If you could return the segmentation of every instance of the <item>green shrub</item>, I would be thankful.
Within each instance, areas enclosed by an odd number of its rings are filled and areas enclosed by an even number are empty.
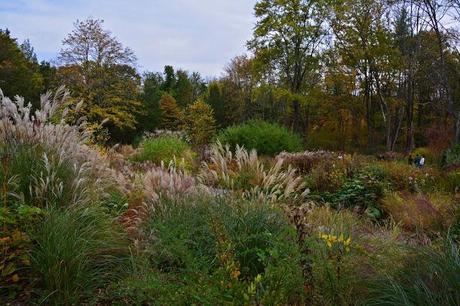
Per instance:
[[[95,207],[59,210],[55,209],[50,211],[31,235],[35,245],[31,251],[31,268],[38,280],[37,286],[40,290],[41,303],[48,304],[76,304],[83,298],[91,294],[93,290],[104,286],[120,277],[121,273],[126,266],[129,253],[127,242],[122,232],[107,215]]]
[[[141,143],[141,152],[137,155],[133,157],[133,161],[140,162],[150,161],[156,164],[160,164],[163,161],[167,165],[176,158],[176,161],[185,166],[190,165],[193,161],[194,156],[188,143],[181,139],[176,137],[164,136],[146,140]]]
[[[442,189],[443,190],[449,192],[456,193],[460,192],[460,171],[456,170],[445,173],[442,177],[439,178],[439,184]]]
[[[381,218],[381,211],[379,207],[379,200],[383,197],[384,193],[388,186],[385,179],[385,174],[379,167],[369,167],[363,169],[352,178],[345,182],[341,188],[336,193],[324,193],[324,198],[335,207],[358,208],[371,217],[376,218]]]
[[[232,126],[227,128],[218,135],[219,141],[224,144],[229,144],[233,149],[237,145],[244,146],[247,150],[256,149],[259,154],[271,155],[275,155],[283,151],[294,152],[302,149],[302,140],[299,135],[293,133],[284,127],[274,123],[270,123],[258,120],[252,120],[240,125]]]
[[[444,151],[443,151],[441,159],[441,167],[444,168],[455,167],[460,166],[460,145],[458,144],[454,144],[449,148]]]
[[[401,232],[398,226],[394,224],[388,224],[384,226],[375,222],[370,223],[355,213],[348,210],[336,210],[326,206],[319,206],[310,210],[305,216],[304,224],[308,226],[310,230],[307,242],[310,251],[307,256],[312,268],[312,305],[366,305],[361,302],[369,297],[369,281],[374,279],[391,275],[400,270],[408,256],[407,247],[401,241]]]
[[[117,286],[115,293],[118,298],[138,303],[166,305],[171,304],[202,304],[206,305],[225,304],[254,304],[273,305],[298,303],[302,301],[303,280],[300,265],[300,254],[295,241],[295,234],[280,210],[264,205],[239,200],[199,198],[166,203],[155,210],[146,229],[153,234],[154,239],[148,247],[149,261],[154,267],[144,269],[145,273],[139,273],[124,281],[129,283],[129,289],[121,289],[127,285]],[[136,292],[148,292],[149,296],[139,296]],[[139,289],[134,290],[132,285]]]

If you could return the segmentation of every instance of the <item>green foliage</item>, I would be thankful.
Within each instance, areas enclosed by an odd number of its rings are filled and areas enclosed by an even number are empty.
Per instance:
[[[188,75],[186,71],[180,70],[179,69],[176,73],[177,80],[176,81],[175,96],[177,103],[181,108],[185,108],[186,107],[193,102],[193,88]]]
[[[439,182],[441,186],[442,190],[444,190],[447,192],[456,193],[460,192],[460,171],[456,170],[445,173],[443,177],[441,177]]]
[[[4,203],[4,195],[2,195],[0,211],[0,222],[2,229],[0,232],[0,249],[2,253],[0,260],[0,297],[5,298],[13,298],[21,293],[26,295],[30,294],[31,288],[31,284],[33,280],[30,276],[30,251],[32,247],[32,243],[29,236],[24,230],[30,229],[34,223],[38,221],[43,212],[42,209],[13,202]]]
[[[385,173],[378,168],[368,167],[359,172],[352,178],[345,182],[341,188],[336,193],[326,193],[324,194],[327,201],[328,201],[336,207],[358,207],[372,217],[377,218],[381,217],[381,213],[379,207],[379,200],[383,197],[385,189],[388,187],[385,181]]]
[[[224,99],[223,99],[221,86],[219,82],[214,81],[209,84],[208,89],[207,97],[206,98],[206,102],[211,106],[216,119],[216,120],[220,126],[225,125],[225,121],[226,115],[225,110]]]
[[[163,161],[167,166],[171,161],[175,160],[180,163],[184,162],[184,166],[189,166],[193,161],[194,155],[189,144],[180,138],[169,136],[161,136],[161,137],[144,140],[141,144],[141,150],[139,154],[133,157],[133,161],[139,162],[150,161],[156,164],[159,164]]]
[[[97,134],[108,133],[108,137],[94,137],[100,142],[129,142],[135,132],[142,107],[139,97],[140,78],[134,66],[135,62],[135,57],[132,51],[128,48],[123,47],[121,43],[114,38],[111,33],[103,28],[103,21],[90,18],[83,21],[76,20],[74,30],[63,41],[63,47],[60,51],[59,58],[63,64],[57,71],[57,77],[60,83],[71,89],[75,105],[83,99],[83,104],[76,117],[86,116],[87,121],[99,129],[94,129]]]
[[[254,31],[252,40],[248,42],[248,47],[255,52],[256,64],[263,72],[274,75],[279,75],[279,80],[285,88],[296,94],[301,93],[308,85],[307,79],[313,76],[318,63],[317,56],[325,33],[325,1],[306,2],[297,0],[293,1],[282,1],[262,0],[257,2],[254,9],[257,20]],[[290,111],[292,115],[290,125],[297,131],[303,131],[305,119],[300,104],[300,99],[296,98],[292,100]]]
[[[213,137],[216,129],[215,124],[215,120],[213,114],[212,108],[207,104],[200,100],[199,100],[194,103],[186,108],[184,115],[184,129],[191,142],[195,146],[200,147],[205,145],[209,143]]]
[[[177,105],[176,101],[170,94],[164,93],[159,102],[160,106],[161,116],[161,120],[160,127],[164,129],[176,131],[179,130],[182,124],[183,115],[180,109]]]
[[[107,191],[108,194],[103,198],[101,202],[101,206],[106,209],[106,212],[113,217],[117,217],[123,214],[128,208],[128,204],[129,200],[127,195],[115,188]]]
[[[139,124],[142,130],[147,131],[152,131],[159,126],[160,122],[161,113],[160,109],[159,102],[163,93],[161,87],[163,80],[162,74],[157,73],[145,73],[143,81],[143,91],[141,95],[142,103],[145,109],[145,113],[141,115],[139,120]]]
[[[0,169],[0,183],[8,182],[11,185],[9,191],[19,197],[21,202],[28,205],[32,205],[40,207],[59,205],[62,203],[71,203],[74,196],[83,190],[83,183],[80,187],[74,186],[74,179],[76,175],[72,162],[51,149],[46,149],[40,145],[36,145],[16,144],[18,145],[7,144],[9,150],[4,151],[0,149],[0,153],[3,154],[3,165]],[[43,184],[46,177],[51,178],[48,184]]]
[[[29,59],[21,49],[16,40],[11,37],[9,31],[0,30],[0,88],[6,96],[12,97],[16,95],[23,96],[27,102],[37,101],[43,88],[43,79],[40,73],[38,64],[34,58],[33,48],[28,50],[32,53]],[[34,106],[39,106],[35,104]]]
[[[450,148],[446,149],[442,154],[441,161],[441,167],[446,168],[460,166],[460,144],[453,144]]]
[[[372,167],[385,174],[385,179],[390,183],[393,190],[407,190],[412,192],[433,191],[441,181],[435,179],[441,175],[435,169],[428,167],[424,167],[420,169],[412,165],[410,165],[405,162],[392,162],[382,161],[373,163]]]
[[[316,237],[312,237],[307,241],[308,247],[313,251],[309,258],[312,262],[313,274],[312,276],[314,281],[315,287],[316,298],[321,299],[323,305],[345,305],[354,300],[349,291],[357,280],[353,279],[353,273],[350,263],[353,259],[351,252],[353,248],[351,237],[347,237],[343,233],[339,234],[331,234],[321,233]]]
[[[118,296],[127,298],[130,303],[164,304],[179,303],[218,304],[227,303],[244,305],[249,303],[271,305],[298,303],[302,301],[302,282],[299,251],[294,241],[295,235],[280,211],[267,205],[226,199],[211,199],[200,198],[165,203],[156,209],[147,227],[156,236],[148,247],[149,260],[153,265],[152,269],[136,274],[116,290]],[[149,294],[142,294],[146,289]]]
[[[93,290],[114,281],[120,277],[126,267],[129,252],[127,241],[122,232],[112,220],[97,207],[77,207],[61,210],[50,210],[31,235],[36,244],[31,253],[31,268],[34,274],[38,277],[39,281],[37,285],[40,290],[40,302],[48,304],[75,304],[91,294]]]
[[[429,248],[415,256],[407,258],[404,267],[394,276],[390,276],[386,278],[378,280],[371,285],[370,299],[366,303],[366,305],[431,305],[435,306],[439,305],[458,305],[460,302],[460,253],[458,245],[453,241],[448,238],[444,242],[440,249]]]
[[[291,132],[286,128],[274,123],[270,123],[258,120],[252,120],[242,124],[229,127],[220,133],[217,137],[222,144],[229,144],[233,149],[237,145],[243,146],[249,150],[252,149],[256,149],[259,154],[270,155],[275,155],[283,151],[293,152],[301,150],[302,146],[302,141],[300,136]]]

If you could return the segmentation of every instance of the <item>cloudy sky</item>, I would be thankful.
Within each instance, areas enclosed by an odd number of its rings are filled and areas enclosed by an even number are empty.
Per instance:
[[[8,28],[21,43],[26,38],[30,39],[39,59],[51,60],[56,58],[62,40],[72,29],[74,20],[90,17],[103,19],[105,28],[111,31],[124,45],[133,49],[138,59],[139,71],[162,71],[165,64],[192,71],[198,71],[204,76],[219,76],[230,59],[245,52],[245,43],[250,37],[254,25],[253,8],[256,0],[0,0],[0,29]]]

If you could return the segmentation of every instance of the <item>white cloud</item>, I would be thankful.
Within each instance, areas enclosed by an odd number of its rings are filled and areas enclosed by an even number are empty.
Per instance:
[[[123,44],[133,49],[138,58],[138,63],[142,70],[162,70],[164,65],[168,64],[188,70],[198,71],[206,76],[219,75],[225,65],[233,57],[246,51],[245,43],[250,38],[254,21],[252,9],[256,0],[111,0],[73,0],[60,1],[56,0],[3,0],[0,4],[0,28],[8,27],[14,36],[21,40],[29,38],[40,57],[49,59],[50,55],[55,56],[65,35],[72,30],[72,24],[77,19],[83,19],[89,16],[105,19],[105,27],[113,32]]]

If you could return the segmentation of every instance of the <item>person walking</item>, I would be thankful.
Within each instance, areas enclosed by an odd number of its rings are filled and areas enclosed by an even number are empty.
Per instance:
[[[425,161],[425,157],[422,155],[419,161],[419,166],[420,168],[424,167]]]

